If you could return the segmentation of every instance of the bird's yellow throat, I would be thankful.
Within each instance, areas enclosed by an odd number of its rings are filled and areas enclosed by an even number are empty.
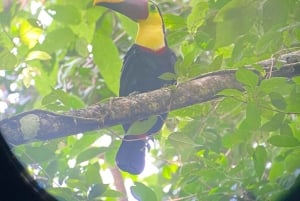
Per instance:
[[[165,39],[163,27],[163,22],[161,17],[159,13],[157,12],[149,12],[147,19],[138,21],[138,31],[135,42],[139,45],[155,51],[165,47]]]

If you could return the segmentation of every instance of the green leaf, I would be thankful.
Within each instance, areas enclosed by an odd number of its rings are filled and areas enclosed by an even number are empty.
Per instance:
[[[261,146],[257,146],[253,154],[253,158],[255,167],[256,173],[259,178],[263,175],[265,168],[267,160],[267,153],[265,147]]]
[[[79,178],[69,178],[66,182],[67,186],[70,188],[77,188],[83,190],[85,190],[86,189],[85,182],[84,180],[80,180]]]
[[[60,201],[68,201],[73,200],[76,198],[74,197],[73,196],[73,191],[70,189],[66,187],[58,187],[60,188],[54,187],[56,188],[48,188],[46,189],[48,193],[49,193],[54,196],[55,196],[56,199]]]
[[[4,69],[9,70],[14,69],[17,63],[17,59],[16,56],[11,53],[6,49],[5,49],[1,51],[0,52],[0,69]]]
[[[49,8],[55,11],[54,19],[67,25],[74,25],[79,24],[81,19],[81,15],[78,9],[75,7],[71,5],[54,5]]]
[[[225,89],[223,90],[217,94],[220,95],[221,95],[229,97],[243,97],[243,92],[239,90],[235,89]]]
[[[168,72],[166,73],[161,74],[158,78],[159,78],[163,80],[167,80],[171,81],[172,80],[176,80],[176,74]]]
[[[181,157],[181,161],[188,161],[191,153],[192,154],[197,148],[203,147],[203,145],[197,144],[196,144],[194,140],[188,136],[186,132],[175,132],[168,136],[168,142],[172,145],[175,150],[175,153],[179,154]],[[188,130],[189,128],[185,129],[183,130]]]
[[[216,26],[216,48],[229,45],[235,42],[237,38],[241,35],[246,34],[253,25],[256,18],[256,2],[248,0],[242,0],[244,1],[237,0],[233,0],[228,2],[224,7],[220,9],[215,18]]]
[[[50,162],[47,166],[45,170],[46,173],[47,171],[47,175],[50,177],[54,177],[57,172],[58,168],[58,162],[55,157],[54,159],[53,157],[53,161]]]
[[[76,40],[76,45],[75,47],[78,54],[83,57],[87,57],[89,53],[88,50],[88,45],[87,41],[83,38],[80,38]]]
[[[266,33],[257,41],[256,46],[256,50],[258,54],[262,54],[268,52],[274,52],[279,46],[281,41],[279,40],[281,37],[280,32],[274,30],[270,30],[270,31]]]
[[[144,134],[151,129],[156,122],[158,117],[156,116],[151,116],[145,120],[139,121],[134,122],[130,127],[127,132],[128,135],[135,135]]]
[[[163,177],[169,179],[171,179],[174,174],[175,174],[178,169],[178,165],[173,164],[169,164],[165,166],[164,165],[162,172]]]
[[[240,68],[236,73],[236,77],[239,82],[247,86],[253,87],[257,86],[259,78],[258,79],[258,75],[251,71],[244,68]]]
[[[293,132],[289,124],[288,125],[288,121],[287,120],[283,122],[280,128],[280,135],[292,135]],[[297,138],[297,136],[293,136],[296,137],[298,140],[300,140],[299,138]]]
[[[208,8],[208,2],[194,0],[191,2],[192,8],[192,10],[187,19],[187,27],[190,33],[196,33],[196,32],[198,29],[205,21],[204,21],[207,14]]]
[[[138,182],[135,182],[134,184],[135,185],[130,188],[132,194],[136,199],[144,201],[156,201],[158,200],[156,195],[153,190],[142,183]]]
[[[283,1],[281,0],[269,0],[263,3],[263,14],[262,18],[263,22],[263,26],[264,30],[267,30],[272,28],[273,27],[277,27],[281,25],[284,26],[288,17],[289,13],[290,13],[289,6],[291,6],[291,4]]]
[[[229,148],[233,147],[234,145],[239,144],[245,142],[244,136],[242,135],[238,132],[237,133],[231,134],[226,134],[222,139],[222,143],[224,147]]]
[[[223,56],[224,58],[226,56],[226,53],[230,53],[229,54],[230,56],[231,52],[231,48],[228,52],[226,52],[225,54],[225,52],[215,58],[214,59],[213,61],[209,66],[210,71],[219,70],[222,66],[223,60]]]
[[[286,108],[287,105],[286,104],[285,100],[281,94],[275,92],[271,92],[269,95],[272,103],[275,107],[282,110]]]
[[[285,117],[286,116],[282,113],[278,113],[276,114],[267,122],[262,126],[262,130],[267,132],[274,131],[280,128],[282,124]]]
[[[265,79],[261,81],[260,88],[263,91],[268,94],[270,94],[272,92],[280,93],[281,94],[286,93],[290,91],[290,87],[291,86],[287,85],[287,81],[286,78],[279,77],[275,77],[270,79]]]
[[[118,17],[120,20],[122,27],[126,32],[132,39],[135,39],[135,37],[137,33],[137,26],[136,22],[133,21],[127,17],[123,15],[119,14],[118,13]]]
[[[89,148],[82,152],[77,156],[76,161],[78,164],[82,162],[86,161],[98,156],[103,153],[107,151],[107,148],[105,147],[92,147],[90,148]]]
[[[285,169],[290,172],[293,173],[295,170],[300,168],[300,159],[299,161],[300,151],[298,150],[293,152],[287,156],[284,162],[285,166]]]
[[[122,63],[119,54],[118,50],[115,45],[111,38],[108,37],[103,34],[99,33],[100,34],[95,34],[95,36],[92,43],[93,47],[94,62],[97,64],[101,74],[103,77],[107,86],[117,95],[118,94],[119,86],[119,81]]]
[[[91,186],[91,185],[96,184],[102,183],[102,179],[99,172],[100,171],[100,167],[98,163],[93,163],[95,164],[89,164],[87,167],[87,169],[85,173],[85,181],[87,184]]]
[[[276,182],[277,179],[281,177],[282,177],[282,175],[284,171],[284,163],[280,162],[274,162],[274,164],[273,162],[270,170],[269,177],[269,178],[271,182]]]
[[[62,49],[64,49],[68,48],[72,41],[73,42],[75,40],[75,36],[73,32],[70,28],[64,27],[66,28],[59,28],[47,33],[44,42],[37,48],[40,49],[42,51],[49,52],[47,53],[51,54]]]
[[[3,30],[3,32],[1,29],[0,40],[0,53],[3,49],[1,48],[4,48],[8,50],[12,50],[10,49],[14,48],[14,44],[10,37],[10,35],[6,33],[7,32]]]
[[[185,147],[189,147],[191,148],[197,146],[201,146],[196,144],[195,143],[189,136],[184,134],[185,133],[175,132],[173,133],[172,134],[168,136],[168,140],[172,141],[174,143],[178,145],[174,147],[176,147],[180,149],[180,147],[183,149],[185,149]]]
[[[85,133],[82,138],[78,139],[73,145],[68,145],[71,146],[72,146],[72,148],[69,153],[70,157],[75,156],[87,148],[93,143],[100,137],[98,133],[94,132],[88,133],[90,132],[85,132]]]
[[[252,131],[259,128],[261,125],[261,112],[257,105],[255,103],[251,102],[249,102],[247,106],[246,117],[246,118],[241,124],[239,128],[243,130],[244,131]]]
[[[26,149],[25,151],[28,156],[30,156],[30,159],[35,162],[39,163],[44,161],[48,161],[55,158],[55,154],[54,151],[51,150],[46,147],[41,146],[39,147],[26,147]]]
[[[174,31],[179,32],[181,31],[178,30],[186,29],[186,18],[184,17],[173,14],[172,14],[166,13],[168,14],[164,14],[164,16],[163,16],[166,29],[170,30],[171,31],[168,35],[173,33],[170,33]],[[182,31],[180,32],[182,33]]]
[[[100,196],[105,192],[108,187],[108,185],[99,183],[94,185],[93,185],[90,190],[88,196],[89,200],[94,200],[93,198],[99,197]]]
[[[295,85],[292,89],[292,90],[289,97],[288,96],[287,103],[288,103],[286,111],[287,110],[288,112],[295,113],[299,113],[300,111],[300,85]]]
[[[107,189],[102,195],[103,197],[116,198],[122,197],[123,195],[121,192],[109,189]]]
[[[274,136],[273,136],[268,140],[270,144],[271,144],[278,147],[295,147],[300,146],[300,143],[295,137],[286,135],[276,135]]]
[[[77,109],[83,108],[85,105],[85,103],[78,97],[74,95],[67,93],[62,90],[59,89],[55,90],[53,89],[51,93],[46,96],[42,99],[42,104],[45,105],[51,104],[57,101],[61,101],[61,103],[63,103],[66,108],[70,108]]]

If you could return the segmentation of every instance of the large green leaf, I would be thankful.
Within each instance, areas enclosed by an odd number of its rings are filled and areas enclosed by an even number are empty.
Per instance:
[[[62,27],[64,28],[58,28],[52,31],[47,33],[45,39],[41,45],[36,48],[38,48],[41,50],[42,50],[51,54],[60,50],[66,49],[75,39],[75,36],[72,30],[67,27]]]
[[[253,156],[254,163],[256,172],[258,177],[259,177],[260,179],[263,174],[266,166],[267,158],[267,153],[265,147],[261,146],[257,146],[255,150]]]
[[[300,153],[299,149],[297,150],[296,150],[290,154],[286,157],[284,163],[285,161],[285,169],[290,172],[292,173],[296,170],[300,168],[300,162],[299,157]]]
[[[249,102],[247,106],[246,117],[246,119],[241,123],[240,128],[241,130],[242,128],[242,132],[248,131],[252,131],[259,128],[261,125],[261,112],[259,107],[253,102]]]
[[[272,136],[269,140],[269,143],[275,146],[280,147],[298,147],[300,146],[300,142],[295,138],[293,136],[283,135],[276,135]]]
[[[255,18],[257,10],[255,1],[245,0],[233,0],[228,3],[221,9],[219,11],[215,18],[216,23],[216,42],[215,46],[218,47],[229,45],[235,42],[237,38],[241,35],[246,34],[253,25]]]
[[[259,81],[258,75],[254,73],[254,72],[244,68],[240,68],[236,73],[236,77],[238,81],[245,85],[252,87],[255,87],[258,83],[258,79]]]
[[[55,11],[54,17],[55,21],[56,20],[60,22],[64,23],[68,25],[73,24],[79,24],[81,19],[81,15],[78,9],[75,7],[71,5],[54,5],[49,8]]]
[[[100,33],[95,35],[92,43],[93,47],[94,62],[97,64],[101,74],[103,77],[107,85],[116,95],[118,94],[119,86],[119,82],[122,63],[119,54],[118,50],[115,45],[112,39],[103,34]]]

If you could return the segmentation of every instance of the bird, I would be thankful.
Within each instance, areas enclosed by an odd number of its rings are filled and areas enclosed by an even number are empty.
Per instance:
[[[120,98],[135,93],[142,93],[158,89],[167,86],[176,84],[175,68],[176,58],[175,53],[170,49],[167,43],[164,23],[161,12],[157,4],[150,0],[94,0],[94,5],[107,7],[128,17],[137,23],[138,29],[134,43],[125,55],[121,72],[119,94]],[[125,132],[122,142],[116,155],[116,165],[123,171],[135,175],[141,174],[145,167],[145,152],[149,149],[148,142],[152,135],[160,131],[167,117],[167,112],[157,116],[149,129],[143,133],[131,135],[130,128],[135,122],[127,123],[122,125]],[[167,79],[165,75],[171,75]],[[145,121],[143,118],[140,122]]]

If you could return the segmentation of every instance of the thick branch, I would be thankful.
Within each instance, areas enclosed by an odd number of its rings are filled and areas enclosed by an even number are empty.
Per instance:
[[[120,97],[112,98],[106,101],[88,107],[84,109],[71,111],[61,114],[56,114],[51,112],[40,110],[35,110],[23,113],[7,119],[0,121],[0,128],[8,142],[15,145],[24,143],[33,139],[45,140],[62,137],[87,131],[99,129],[112,126],[117,124],[130,122],[145,118],[151,115],[155,115],[167,112],[172,110],[207,101],[216,98],[218,93],[224,89],[231,88],[242,90],[242,86],[235,80],[235,70],[229,70],[225,71],[220,71],[204,75],[196,79],[167,88],[163,88],[158,90],[126,97]],[[300,51],[285,57],[286,61],[293,61],[284,64],[280,70],[273,70],[272,61],[264,61],[259,63],[266,68],[266,72],[272,72],[272,76],[289,77],[300,75],[300,68],[299,59]]]

